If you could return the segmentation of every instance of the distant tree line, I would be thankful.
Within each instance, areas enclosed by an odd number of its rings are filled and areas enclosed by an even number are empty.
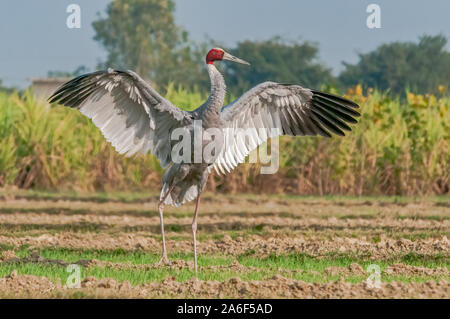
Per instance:
[[[15,89],[13,88],[8,87],[4,86],[1,79],[0,80],[0,92],[10,93],[14,92]]]
[[[337,77],[342,86],[351,86],[360,83],[367,87],[371,87],[383,90],[388,90],[396,94],[400,94],[404,93],[406,89],[419,93],[436,93],[438,86],[443,85],[448,86],[450,83],[450,52],[446,51],[445,47],[447,43],[447,39],[442,35],[435,36],[423,36],[419,39],[419,43],[405,42],[395,42],[387,44],[383,44],[373,51],[366,54],[359,54],[359,63],[352,65],[344,62],[345,70]]]
[[[261,41],[246,41],[238,43],[235,48],[227,48],[231,53],[251,62],[251,67],[230,63],[220,65],[225,74],[229,89],[235,96],[257,84],[268,80],[286,83],[298,83],[307,87],[320,88],[324,86],[344,90],[359,83],[366,88],[370,87],[401,95],[408,89],[418,93],[436,93],[438,86],[450,85],[450,52],[446,51],[447,39],[442,35],[420,37],[419,43],[405,42],[395,42],[381,45],[372,52],[359,54],[359,61],[355,64],[344,63],[344,69],[338,77],[333,76],[330,68],[322,64],[318,59],[319,49],[317,45],[307,42],[301,43],[288,41],[278,38]],[[204,57],[207,50],[213,43],[196,44],[191,41],[187,32],[175,24],[174,16],[175,4],[173,0],[115,0],[108,4],[105,15],[93,23],[96,34],[94,38],[104,47],[108,54],[106,60],[97,67],[102,68],[110,67],[125,69],[132,69],[161,89],[171,82],[190,89],[197,87],[201,90],[209,90],[209,81],[204,69]]]

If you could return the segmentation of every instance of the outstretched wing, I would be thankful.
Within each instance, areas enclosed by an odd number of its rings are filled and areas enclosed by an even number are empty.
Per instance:
[[[217,172],[228,172],[244,161],[246,156],[259,145],[271,137],[282,135],[300,136],[307,135],[319,135],[331,138],[331,133],[344,136],[344,130],[352,130],[346,123],[358,123],[354,118],[361,115],[353,109],[359,108],[357,104],[344,98],[294,85],[265,82],[255,87],[232,103],[222,108],[221,117],[225,123],[224,142],[224,147],[217,157],[214,166]]]
[[[51,103],[55,102],[60,104],[78,109],[83,114],[89,117],[118,152],[130,156],[140,151],[145,154],[150,151],[158,157],[163,167],[169,166],[171,159],[171,151],[170,134],[173,129],[191,123],[192,119],[188,112],[181,110],[162,97],[149,85],[136,74],[130,71],[125,72],[109,69],[105,71],[100,71],[80,76],[64,84],[49,99]]]

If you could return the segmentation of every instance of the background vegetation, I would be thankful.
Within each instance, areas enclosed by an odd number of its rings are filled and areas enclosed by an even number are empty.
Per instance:
[[[359,63],[346,65],[340,75],[336,76],[318,59],[319,49],[314,43],[292,41],[276,38],[263,41],[244,41],[231,48],[227,48],[230,52],[251,62],[254,66],[245,68],[231,63],[222,66],[229,88],[228,101],[258,83],[268,80],[295,83],[339,94],[346,94],[361,104],[362,117],[360,122],[347,137],[328,140],[320,138],[281,138],[281,167],[277,175],[259,176],[259,166],[244,165],[228,176],[211,176],[210,189],[225,192],[285,192],[295,194],[445,194],[449,193],[450,163],[449,140],[449,112],[450,96],[445,92],[450,83],[450,53],[445,48],[447,39],[441,35],[421,37],[418,43],[400,42],[384,44],[372,52],[360,54]],[[127,189],[158,189],[162,171],[155,157],[150,155],[127,159],[117,154],[90,121],[76,112],[60,107],[41,104],[34,100],[31,91],[16,93],[2,87],[0,81],[0,186],[15,185],[21,188],[94,190]],[[221,43],[193,43],[185,30],[175,24],[173,13],[175,6],[173,0],[113,0],[107,7],[106,14],[93,23],[96,34],[95,38],[107,51],[107,59],[98,68],[112,67],[135,70],[177,105],[190,109],[203,103],[209,91],[209,80],[204,69],[204,55],[208,47]],[[75,72],[49,71],[49,76],[73,76],[89,71],[81,65]]]
[[[409,93],[407,99],[394,98],[375,90],[363,94],[361,85],[349,90],[347,96],[361,104],[362,119],[345,138],[326,139],[318,137],[295,138],[283,137],[280,142],[280,171],[274,175],[259,175],[259,165],[242,165],[230,175],[224,176],[211,175],[209,190],[227,192],[261,192],[301,194],[396,194],[401,195],[424,194],[445,194],[449,193],[450,171],[448,165],[450,161],[449,143],[450,139],[450,97],[445,95],[417,95]],[[156,158],[151,155],[128,158],[118,155],[93,124],[77,111],[58,106],[50,106],[36,102],[30,90],[23,95],[0,93],[0,186],[15,185],[21,188],[93,190],[121,190],[146,189],[159,191],[159,181],[163,173]],[[198,91],[190,92],[169,85],[166,96],[178,105],[198,105],[207,97]]]
[[[450,83],[450,52],[444,50],[448,40],[442,35],[436,36],[422,36],[417,44],[408,42],[396,42],[382,45],[372,52],[359,55],[360,61],[355,65],[344,63],[346,69],[339,75],[339,80],[343,86],[350,86],[362,83],[367,87],[374,87],[383,90],[388,90],[394,94],[404,94],[406,88],[408,88],[422,94],[429,93],[437,93],[439,89],[439,85]]]

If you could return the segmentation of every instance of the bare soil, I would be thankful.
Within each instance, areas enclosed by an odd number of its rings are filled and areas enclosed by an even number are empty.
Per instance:
[[[82,293],[85,297],[110,298],[168,298],[172,297],[201,298],[271,298],[275,297],[280,298],[447,298],[450,294],[450,283],[443,280],[438,282],[430,281],[423,283],[411,283],[407,284],[399,282],[381,283],[380,288],[371,288],[367,282],[352,284],[340,280],[336,282],[322,283],[308,283],[287,278],[277,275],[268,280],[258,281],[244,281],[236,277],[221,282],[217,281],[203,281],[194,278],[183,283],[169,277],[160,282],[149,283],[145,285],[133,286],[127,281],[120,283],[111,278],[97,279],[93,277],[86,278],[81,284],[81,289],[70,289],[58,283],[54,283],[44,277],[39,277],[27,275],[19,275],[14,271],[8,276],[0,279],[0,294],[4,296],[37,298],[60,297],[68,297]]]
[[[450,205],[429,201],[405,203],[393,203],[373,200],[369,201],[283,200],[271,198],[207,197],[202,203],[198,222],[200,239],[198,248],[200,254],[234,256],[249,255],[262,258],[267,256],[300,253],[319,259],[337,255],[351,255],[373,260],[390,260],[395,257],[414,254],[427,258],[450,258]],[[67,261],[45,259],[35,249],[52,248],[140,251],[159,254],[161,248],[156,201],[107,202],[67,200],[30,200],[14,197],[4,197],[0,202],[0,246],[12,248],[1,251],[1,263],[38,263],[65,266]],[[109,297],[140,298],[161,297],[214,298],[218,297],[255,298],[450,298],[450,283],[443,279],[424,282],[383,282],[379,288],[370,288],[367,282],[349,283],[346,279],[352,276],[368,276],[363,268],[355,263],[347,267],[327,267],[325,274],[339,276],[340,280],[324,283],[310,283],[289,278],[292,273],[305,270],[279,269],[279,274],[270,279],[259,281],[245,281],[237,277],[222,281],[205,281],[193,279],[183,283],[169,276],[162,281],[134,286],[127,281],[118,282],[113,279],[86,278],[79,289],[69,289],[47,278],[20,274],[15,271],[0,279],[0,297],[60,298],[77,296],[105,298]],[[176,209],[167,207],[165,214],[168,253],[181,252],[186,253],[192,250],[191,230],[192,204]],[[430,268],[395,262],[384,270],[382,274],[396,276],[427,276],[438,278],[450,276],[449,269],[444,267]],[[127,270],[150,270],[156,267],[150,264],[117,263],[93,259],[78,261],[85,267],[100,267]],[[200,270],[217,271],[229,270],[239,273],[262,271],[258,268],[243,266],[236,260],[232,265],[200,267]],[[193,268],[192,261],[175,260],[170,267],[174,269]],[[15,252],[25,246],[29,249],[29,257],[18,258]]]

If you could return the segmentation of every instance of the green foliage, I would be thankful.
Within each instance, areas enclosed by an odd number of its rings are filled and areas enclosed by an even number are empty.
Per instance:
[[[448,85],[450,82],[450,52],[444,50],[448,40],[442,35],[436,36],[422,36],[418,44],[407,42],[396,42],[382,45],[375,50],[366,54],[360,54],[358,63],[354,65],[344,63],[346,68],[339,77],[340,82],[345,86],[350,86],[361,83],[366,87],[378,88],[383,91],[388,90],[395,94],[403,95],[406,88],[419,93],[437,93],[437,89],[439,85]]]
[[[271,81],[285,83],[298,83],[305,87],[318,88],[324,83],[330,83],[333,79],[330,69],[325,67],[318,62],[318,47],[308,42],[301,43],[290,43],[276,38],[266,41],[257,42],[247,41],[238,43],[237,47],[230,50],[230,53],[251,63],[251,66],[245,66],[234,63],[227,63],[225,67],[228,85],[233,93],[241,95],[245,90],[265,81]]]
[[[199,106],[204,103],[204,102],[208,97],[206,94],[201,92],[195,87],[192,92],[187,90],[180,85],[178,85],[176,89],[175,86],[171,81],[166,90],[166,98],[174,104],[181,108],[185,110],[189,110],[189,111],[193,110]]]

